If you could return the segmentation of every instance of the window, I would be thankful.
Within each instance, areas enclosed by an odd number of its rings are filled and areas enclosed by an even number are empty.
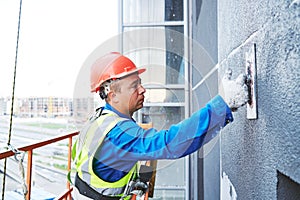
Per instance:
[[[187,2],[180,0],[120,0],[121,16],[120,30],[122,31],[121,44],[121,48],[123,53],[134,61],[137,67],[144,67],[148,70],[141,75],[143,85],[146,89],[144,108],[138,111],[134,117],[138,122],[147,123],[152,122],[155,129],[165,129],[169,128],[171,124],[177,123],[187,117],[189,108],[188,89],[188,80],[185,79],[188,65],[187,59],[187,44],[184,40],[187,35],[187,20],[185,16],[187,7]],[[186,158],[174,161],[159,161],[154,194],[156,198],[171,199],[188,199],[189,196],[187,187],[188,181],[188,162]],[[177,176],[170,176],[170,174],[177,174]]]

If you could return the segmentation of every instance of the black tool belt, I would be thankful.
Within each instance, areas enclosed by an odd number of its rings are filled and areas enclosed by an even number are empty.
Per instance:
[[[80,179],[80,178],[76,172],[75,183],[75,185],[78,190],[79,190],[80,194],[81,194],[92,199],[97,200],[118,200],[121,198],[119,197],[112,197],[103,195],[99,193],[89,186],[87,183]]]

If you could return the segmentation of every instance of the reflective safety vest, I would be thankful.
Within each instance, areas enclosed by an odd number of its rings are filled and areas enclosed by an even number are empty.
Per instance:
[[[92,188],[101,194],[109,196],[122,196],[126,186],[128,182],[136,176],[138,168],[138,164],[135,164],[133,168],[122,178],[115,182],[107,182],[103,180],[96,175],[93,170],[93,159],[96,151],[102,143],[105,137],[110,130],[119,122],[127,119],[119,117],[118,115],[113,112],[105,110],[105,113],[100,113],[99,116],[89,121],[89,125],[85,126],[87,127],[81,131],[79,137],[75,143],[73,147],[72,153],[72,157],[75,162],[77,172],[79,177],[83,180]]]

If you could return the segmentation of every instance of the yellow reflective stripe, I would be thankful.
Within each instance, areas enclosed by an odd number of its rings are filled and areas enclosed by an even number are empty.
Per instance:
[[[84,142],[80,152],[79,151],[78,159],[76,163],[77,170],[79,177],[83,177],[82,165],[84,167],[84,163],[88,162],[88,169],[87,169],[90,177],[90,181],[89,184],[95,188],[116,188],[116,189],[120,188],[124,188],[128,182],[133,176],[134,178],[137,171],[137,166],[139,165],[135,164],[134,166],[124,177],[117,181],[112,183],[111,182],[107,182],[101,179],[94,173],[92,165],[93,158],[97,148],[100,146],[108,132],[120,121],[124,121],[124,118],[121,118],[114,113],[113,112],[109,112],[109,113],[98,118],[94,121],[91,124],[86,133],[84,141],[77,141],[80,142]],[[107,117],[114,117],[105,130],[101,135],[97,142],[98,144],[96,148],[95,148],[93,152],[89,152],[90,150],[90,146],[92,143],[91,139],[92,140],[98,127],[101,126],[104,121]],[[89,153],[92,153],[92,155],[89,156]],[[77,144],[76,144],[76,146],[81,146]],[[77,151],[79,150],[81,149],[77,149]]]
[[[72,160],[75,160],[76,155],[76,151],[78,139],[77,138],[73,146],[72,147],[72,153],[71,154]]]
[[[107,126],[107,127],[104,132],[100,138],[98,142],[100,147],[100,145],[101,145],[108,132],[120,121],[123,121],[124,119],[117,117]],[[97,119],[96,122],[98,128],[102,123],[103,123],[104,119],[100,121],[100,120]],[[94,157],[95,152],[94,151],[92,157]],[[112,114],[108,114],[106,115],[113,116]],[[94,132],[97,130],[93,130]]]
[[[79,158],[81,159],[78,159],[76,167],[77,167],[77,171],[80,178],[84,177],[82,175],[82,167],[83,163],[85,163],[88,159],[88,151],[87,151],[83,148],[81,152],[80,153]]]
[[[77,149],[78,152],[78,150],[80,151],[77,160],[75,160],[76,162],[76,167],[78,172],[81,178],[82,172],[81,167],[83,163],[87,161],[88,159],[89,144],[91,143],[91,140],[93,137],[94,136],[90,134],[94,134],[99,125],[101,125],[104,120],[109,116],[112,116],[110,115],[109,114],[102,117],[100,117],[92,123],[90,128],[88,130],[86,136],[85,141],[79,141],[79,139],[77,139],[76,147],[78,142],[84,142],[84,144],[82,147],[82,149]]]
[[[97,131],[98,126],[102,124],[103,122],[108,116],[104,116],[106,117],[100,117],[95,120],[91,125],[91,126],[88,130],[86,137],[86,141],[85,139],[83,149],[85,146],[88,150],[89,149],[91,142],[92,139],[94,134],[95,134],[96,129]]]
[[[92,165],[93,163],[93,159],[95,152],[91,157],[89,161],[89,172],[91,175],[91,185],[97,188],[107,188],[105,187],[114,188],[120,188],[126,186],[126,185],[128,181],[131,177],[132,172],[136,169],[136,165],[130,170],[128,174],[119,180],[113,183],[109,182],[107,182],[101,179],[94,173]],[[99,146],[103,141],[103,140],[106,135],[118,122],[124,120],[121,118],[115,118],[113,122],[109,124],[104,133],[100,139],[99,142]]]

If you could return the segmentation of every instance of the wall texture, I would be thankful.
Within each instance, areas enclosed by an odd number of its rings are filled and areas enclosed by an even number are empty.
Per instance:
[[[299,129],[300,119],[300,92],[299,87],[300,77],[300,0],[258,0],[254,1],[242,0],[238,1],[230,0],[218,0],[218,58],[220,65],[219,76],[221,76],[228,67],[232,68],[234,77],[245,71],[245,53],[255,42],[256,46],[258,116],[258,120],[247,120],[246,115],[246,108],[244,107],[234,114],[235,121],[224,129],[221,136],[221,171],[226,173],[236,191],[238,199],[275,199],[280,197],[280,191],[285,189],[278,189],[280,177],[285,176],[292,182],[291,187],[299,187],[300,181],[300,133]],[[286,199],[300,199],[299,194],[286,194]]]

